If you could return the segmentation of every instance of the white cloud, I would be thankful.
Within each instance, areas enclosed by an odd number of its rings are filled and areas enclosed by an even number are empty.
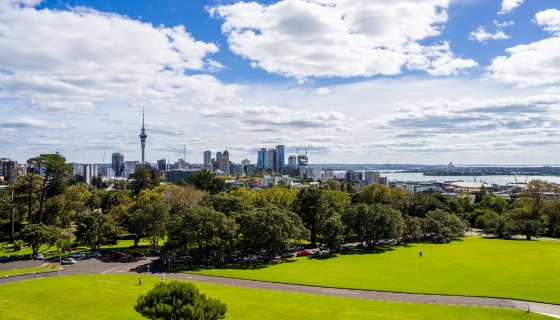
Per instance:
[[[499,14],[505,14],[510,12],[518,7],[523,4],[524,0],[503,0],[502,3],[501,8],[501,12],[500,10]]]
[[[486,77],[505,83],[514,84],[520,87],[525,87],[547,85],[554,85],[560,83],[560,64],[558,64],[560,57],[560,20],[560,11],[555,9],[538,12],[535,16],[535,22],[540,26],[545,26],[544,30],[553,33],[554,37],[535,42],[525,45],[518,45],[514,47],[506,49],[507,56],[499,56],[494,59],[488,68],[489,72]]]
[[[182,26],[168,27],[157,27],[116,14],[101,12],[82,7],[70,8],[65,11],[33,8],[39,1],[11,1],[0,6],[0,89],[0,97],[36,99],[37,103],[48,107],[51,100],[66,100],[68,105],[86,99],[92,102],[115,100],[124,101],[183,98],[193,104],[208,103],[230,99],[236,91],[236,86],[226,86],[210,75],[184,75],[188,71],[206,72],[221,69],[221,64],[207,57],[219,50],[215,44],[195,40]],[[51,104],[54,112],[58,112],[62,107]]]
[[[429,48],[420,48],[419,42],[439,35],[448,18],[446,11],[449,0],[428,0],[424,1],[402,0],[389,1],[377,0],[358,2],[351,0],[322,1],[318,0],[301,1],[295,0],[284,0],[268,6],[253,2],[249,3],[240,2],[232,5],[220,6],[209,9],[212,16],[224,18],[222,32],[228,36],[228,43],[232,51],[251,61],[253,66],[262,68],[268,72],[296,78],[300,80],[310,77],[344,77],[400,74],[403,67],[414,68],[418,66],[419,70],[432,70],[434,74],[455,74],[460,69],[469,68],[475,65],[474,61],[456,59],[448,46],[443,53]],[[437,71],[443,63],[445,71]],[[447,62],[442,63],[442,54]]]
[[[317,95],[327,95],[332,93],[332,92],[329,88],[325,87],[321,87],[314,90],[313,93]]]
[[[552,85],[560,83],[560,66],[557,62],[560,58],[560,38],[551,38],[525,45],[519,45],[505,50],[510,56],[499,56],[494,59],[488,69],[489,71],[488,77],[504,83],[514,84],[520,87],[525,87],[545,85]]]
[[[488,40],[499,40],[510,39],[511,37],[505,34],[502,30],[498,30],[494,33],[489,33],[484,27],[480,26],[475,31],[471,32],[471,33],[468,38],[471,40],[475,40],[479,42],[485,42]]]
[[[22,118],[14,120],[10,120],[0,123],[0,127],[10,128],[25,129],[36,129],[57,130],[64,130],[73,129],[72,127],[62,124],[57,124],[49,122],[44,120],[27,118]]]
[[[540,12],[538,12],[535,16],[536,23],[540,26],[545,26],[544,30],[545,30],[558,36],[560,35],[560,10],[554,9],[550,9]]]

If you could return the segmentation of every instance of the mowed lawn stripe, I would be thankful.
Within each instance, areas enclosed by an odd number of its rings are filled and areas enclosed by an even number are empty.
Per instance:
[[[194,282],[201,292],[226,303],[228,307],[226,319],[272,320],[289,318],[298,319],[334,319],[429,319],[433,320],[446,319],[491,319],[518,320],[550,319],[537,314],[516,310],[493,308],[484,308],[417,304],[411,303],[385,302],[359,299],[330,297],[308,294],[302,294],[251,289],[207,284]],[[0,285],[0,319],[59,319],[69,317],[73,319],[144,319],[134,311],[133,306],[138,296],[145,293],[162,279],[158,277],[142,276],[142,286],[138,285],[138,275],[83,275],[46,278]]]
[[[470,237],[448,244],[439,245],[431,244],[411,244],[406,246],[390,247],[385,252],[364,254],[355,253],[322,260],[318,259],[296,258],[294,262],[253,269],[236,266],[227,266],[223,268],[194,269],[188,272],[210,275],[277,282],[330,287],[402,292],[510,298],[525,300],[528,294],[528,300],[560,304],[560,273],[557,268],[560,264],[560,243],[548,241],[533,241],[488,239],[477,237]],[[424,256],[419,257],[420,250]]]

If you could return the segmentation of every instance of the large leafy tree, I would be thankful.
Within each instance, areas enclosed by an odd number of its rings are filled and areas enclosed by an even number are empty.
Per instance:
[[[157,249],[159,241],[165,237],[166,233],[166,227],[169,217],[169,209],[167,205],[161,201],[156,201],[158,202],[151,203],[141,208],[136,209],[128,218],[128,231],[135,235],[134,242],[134,247],[138,246],[138,241],[142,238],[148,239],[153,249]]]
[[[38,215],[38,222],[41,223],[43,219],[43,213],[45,201],[49,197],[61,194],[65,191],[72,169],[71,165],[66,163],[66,158],[58,152],[54,154],[42,154],[37,157],[29,159],[28,162],[39,169],[42,172],[44,172],[44,178],[41,190],[40,205]]]
[[[188,177],[188,183],[194,185],[197,189],[205,191],[211,194],[216,194],[223,190],[225,186],[225,182],[223,179],[219,178],[213,173],[206,169],[201,171],[193,174]]]
[[[369,205],[361,203],[354,206],[348,207],[342,216],[343,221],[349,226],[358,237],[362,239],[370,247],[382,239],[400,239],[404,228],[404,221],[400,212],[387,205],[377,204]]]
[[[113,225],[109,218],[98,210],[91,212],[85,212],[78,214],[76,223],[77,225],[76,236],[77,240],[88,246],[93,251],[97,251],[102,246],[116,244],[117,234]]]
[[[136,195],[140,193],[143,190],[152,188],[154,185],[152,180],[150,174],[149,170],[143,165],[138,165],[140,166],[136,166],[135,171],[130,177],[130,182],[128,186],[132,193]]]
[[[200,258],[209,257],[213,255],[221,257],[231,244],[233,239],[237,234],[238,227],[234,219],[223,214],[210,207],[202,206],[196,206],[186,211],[183,216],[172,219],[169,225],[168,238],[165,247],[182,250],[189,250],[194,253]]]
[[[464,236],[465,225],[461,219],[454,215],[440,209],[435,209],[437,210],[430,211],[426,214],[425,225],[425,233],[429,235],[434,243],[446,243],[451,241],[453,237],[459,237]]]
[[[240,215],[238,219],[240,226],[240,232],[243,236],[243,240],[249,247],[266,249],[272,260],[278,250],[286,248],[289,244],[291,240],[298,240],[308,238],[309,232],[304,226],[301,219],[298,215],[291,211],[279,208],[273,205],[269,205],[262,208],[254,208]]]
[[[523,190],[523,195],[529,199],[530,213],[530,219],[535,220],[541,218],[542,212],[549,193],[553,192],[557,192],[559,188],[553,184],[547,181],[536,179],[529,182]]]
[[[25,242],[29,243],[34,256],[38,253],[39,249],[42,245],[48,245],[49,247],[55,244],[57,239],[61,236],[59,229],[53,226],[48,226],[41,223],[35,224],[28,225],[15,235],[16,239],[22,240]]]
[[[176,281],[172,281],[167,283],[159,283],[145,295],[141,295],[137,300],[134,309],[144,317],[149,319],[158,320],[164,319],[177,320],[211,320],[224,319],[227,308],[226,304],[200,293],[198,289],[194,284],[190,283]]]
[[[344,225],[342,223],[338,218],[334,217],[330,217],[323,222],[321,226],[321,233],[323,237],[323,241],[324,245],[332,251],[338,250],[343,242]]]
[[[318,188],[312,187],[313,188],[304,189],[299,192],[296,200],[294,203],[294,210],[300,217],[304,225],[310,232],[310,237],[311,245],[315,247],[320,224],[327,218],[332,215],[333,211],[327,199],[323,194],[323,190]]]
[[[186,210],[195,206],[199,203],[206,194],[204,191],[198,190],[191,185],[180,186],[171,184],[166,185],[164,190],[162,190],[161,195],[164,202],[170,206],[170,214],[175,215],[182,213]]]

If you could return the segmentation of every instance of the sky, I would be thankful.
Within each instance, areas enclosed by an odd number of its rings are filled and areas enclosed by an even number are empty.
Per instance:
[[[237,163],[246,158],[255,163],[258,149],[285,145],[286,156],[307,152],[310,163],[431,164],[560,165],[560,3],[556,0],[295,0],[241,2],[221,0],[0,0],[0,156],[23,161],[43,153],[61,152],[69,162],[90,163],[111,162],[111,153],[121,152],[127,160],[141,160],[140,131],[145,110],[146,160],[170,159],[172,163],[185,156],[187,163],[202,163],[204,150],[229,151],[231,160]]]

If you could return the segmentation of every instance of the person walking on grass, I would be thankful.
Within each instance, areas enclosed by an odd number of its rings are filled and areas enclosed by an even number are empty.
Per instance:
[[[422,258],[422,252],[420,250],[419,255],[419,257]]]
[[[141,279],[139,276],[138,281],[138,285],[139,285],[143,284],[141,283]]]

